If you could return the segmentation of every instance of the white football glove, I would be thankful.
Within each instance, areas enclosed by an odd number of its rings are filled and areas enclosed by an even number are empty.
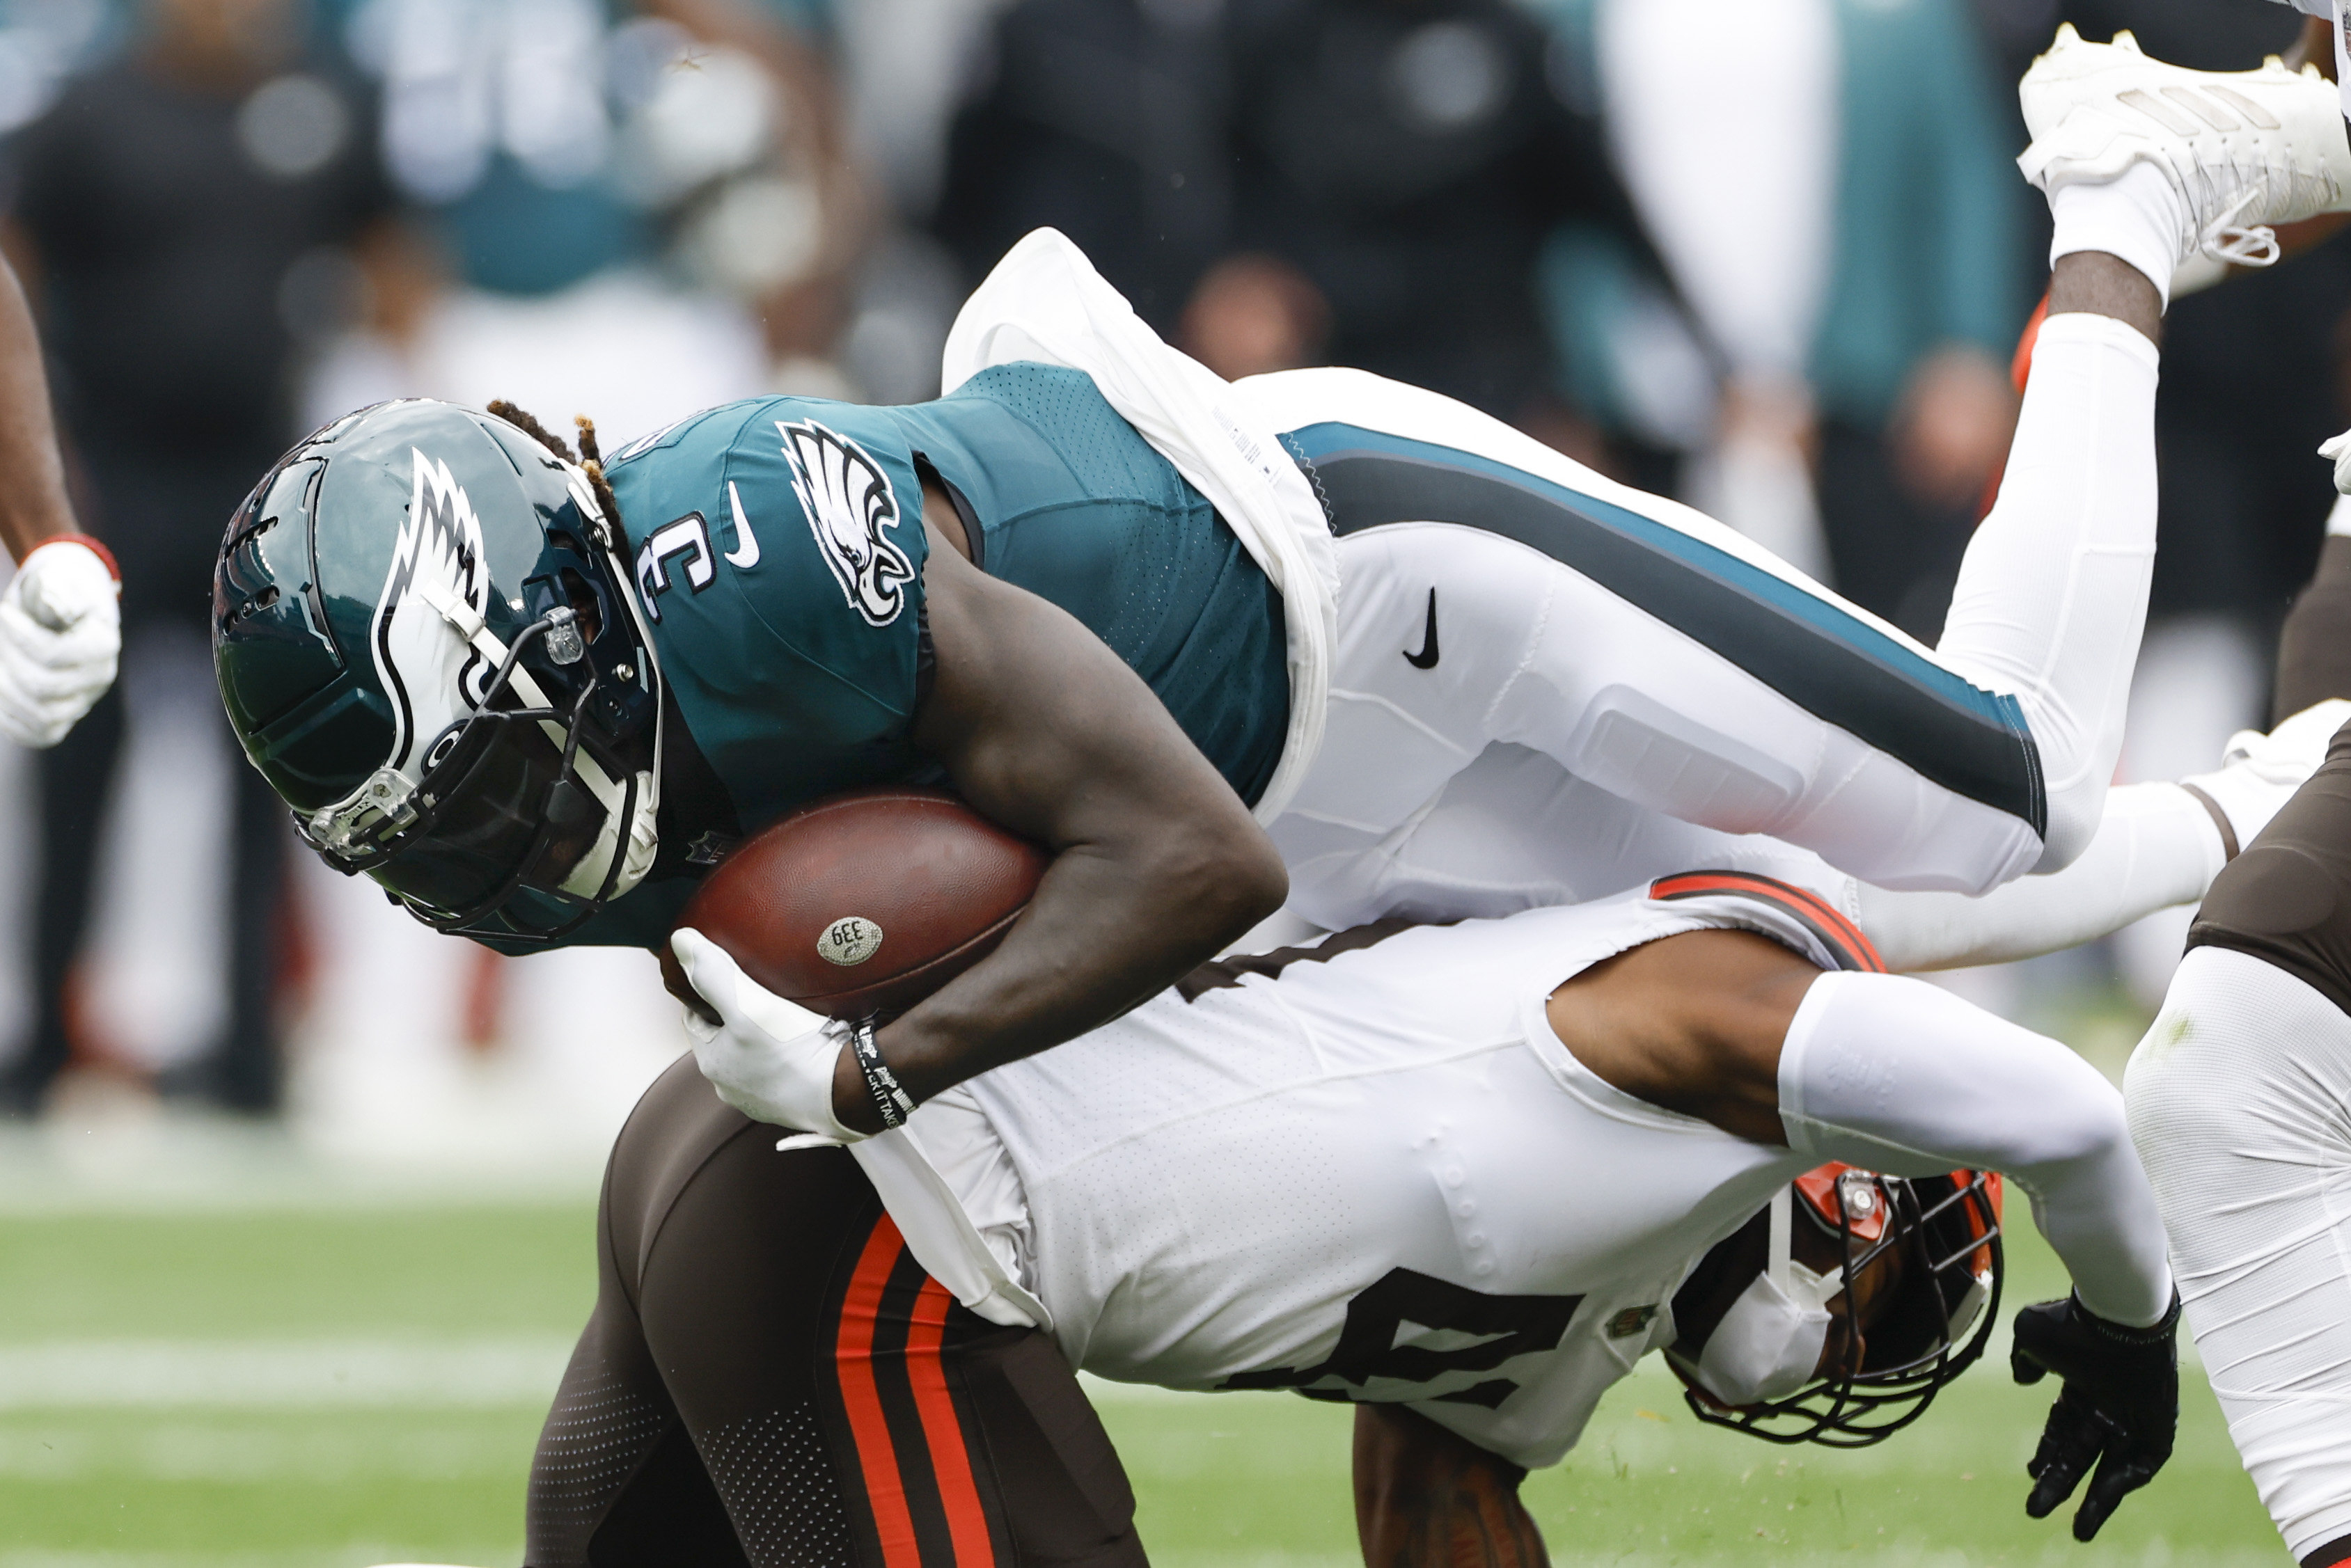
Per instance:
[[[722,1100],[756,1120],[812,1133],[844,1145],[869,1137],[839,1122],[832,1112],[833,1086],[837,1060],[846,1045],[846,1027],[772,993],[748,978],[727,953],[697,930],[683,927],[672,935],[672,949],[694,990],[722,1017],[715,1025],[688,1008],[684,1019],[699,1068]]]
[[[86,542],[63,537],[31,550],[0,595],[0,733],[27,747],[45,748],[57,744],[115,680],[120,647],[119,583],[110,562]]]
[[[2327,440],[2318,450],[2318,454],[2335,463],[2335,483],[2339,493],[2351,494],[2351,430]]]

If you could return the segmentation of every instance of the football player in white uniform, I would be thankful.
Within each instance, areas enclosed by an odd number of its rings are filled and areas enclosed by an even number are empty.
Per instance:
[[[119,571],[104,545],[77,532],[67,495],[41,357],[29,310],[13,269],[0,260],[0,470],[9,480],[0,490],[0,543],[18,567],[0,594],[0,735],[32,748],[55,745],[112,684],[120,652]]]
[[[1543,1561],[1516,1483],[1569,1451],[1603,1394],[1650,1350],[1667,1350],[1702,1417],[1785,1442],[1870,1443],[1900,1428],[1981,1351],[1997,1303],[2000,1170],[2027,1194],[2075,1290],[2017,1318],[2013,1374],[2063,1384],[2032,1469],[2028,1511],[2043,1517],[2088,1480],[2073,1528],[2084,1539],[2168,1457],[2176,1415],[2175,1298],[2154,1198],[2128,1143],[2120,1096],[2069,1050],[1881,965],[1878,932],[1917,962],[1953,961],[2136,913],[2080,867],[1974,900],[1970,921],[1951,921],[1949,894],[1881,894],[1856,927],[1834,877],[1812,889],[1738,870],[1672,877],[1615,899],[1436,928],[1387,921],[1301,948],[1211,964],[1114,1023],[930,1099],[903,1127],[841,1150],[820,1137],[775,1137],[784,1111],[761,1098],[758,1054],[716,1038],[702,1054],[728,1106],[683,1061],[651,1091],[617,1143],[603,1199],[600,1300],[543,1434],[531,1490],[529,1564],[629,1567],[688,1541],[717,1561],[815,1565],[1140,1563],[1130,1493],[1071,1370],[1186,1389],[1284,1388],[1356,1403],[1359,1511],[1369,1561],[1437,1565],[1458,1530],[1481,1530],[1505,1564]],[[694,984],[726,1007],[747,983],[720,951],[690,944]],[[2210,782],[2232,799],[2285,791],[2251,754]],[[2351,713],[2338,701],[2314,710],[2304,729]]]

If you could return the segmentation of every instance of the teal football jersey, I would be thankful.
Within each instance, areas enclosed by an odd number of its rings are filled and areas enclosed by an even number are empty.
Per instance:
[[[787,397],[754,400],[702,411],[612,453],[608,466],[640,597],[676,711],[749,833],[818,796],[862,785],[939,776],[907,741],[927,655],[923,604],[922,471],[935,473],[956,498],[980,568],[1047,598],[1078,618],[1140,675],[1245,801],[1258,798],[1278,763],[1290,711],[1285,630],[1280,596],[1207,501],[1112,409],[1084,373],[1031,363],[987,369],[946,399],[890,409]],[[574,935],[574,942],[657,946],[694,886],[682,877],[642,885]]]

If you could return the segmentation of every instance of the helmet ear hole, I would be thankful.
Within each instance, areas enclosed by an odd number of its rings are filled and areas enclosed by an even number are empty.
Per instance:
[[[428,773],[446,760],[455,749],[464,733],[465,724],[461,721],[451,725],[430,745],[422,761],[422,771]]]

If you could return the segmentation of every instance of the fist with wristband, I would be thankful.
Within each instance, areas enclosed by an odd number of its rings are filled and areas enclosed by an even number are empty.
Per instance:
[[[119,569],[104,545],[84,535],[54,535],[26,554],[0,596],[0,734],[23,745],[42,749],[57,744],[116,679],[120,647]]]

